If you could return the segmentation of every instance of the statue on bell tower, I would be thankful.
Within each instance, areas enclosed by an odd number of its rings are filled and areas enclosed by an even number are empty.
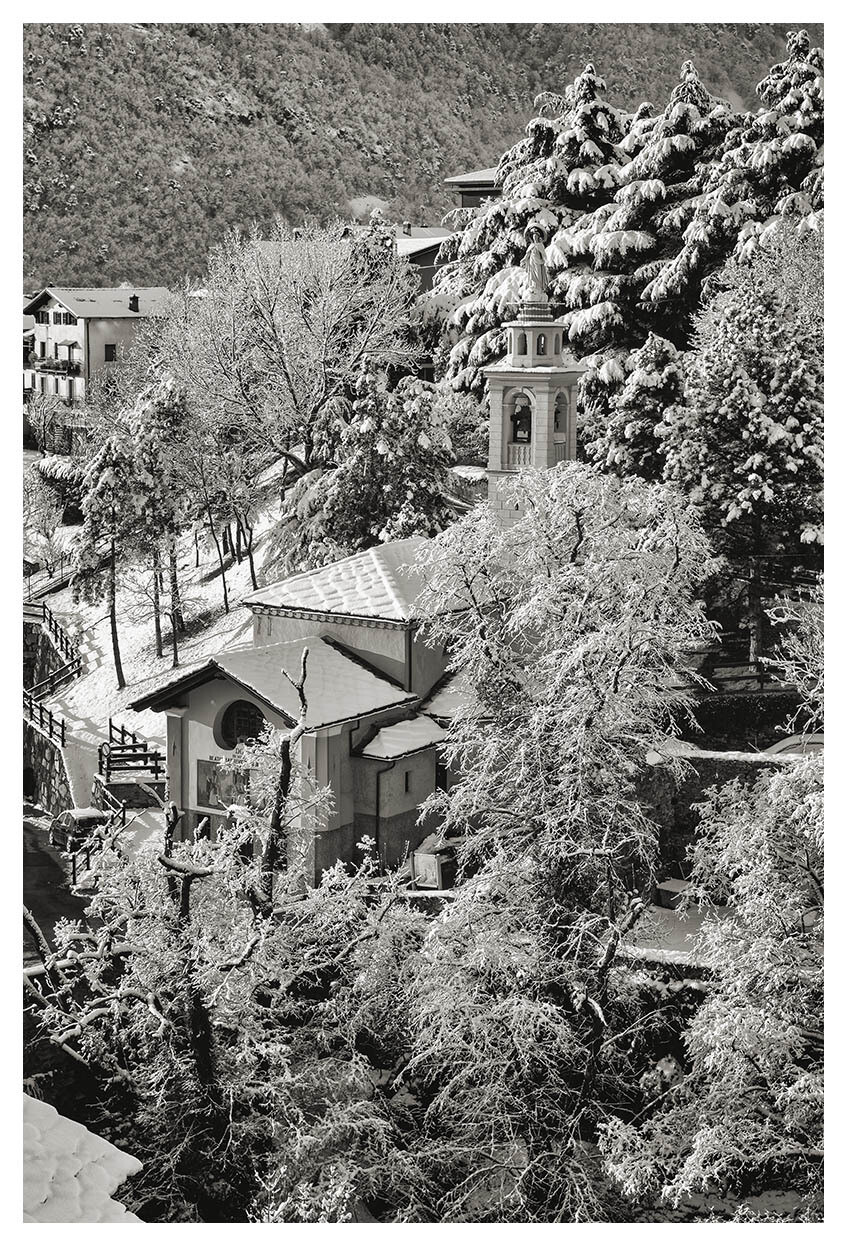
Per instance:
[[[548,281],[546,256],[542,231],[538,226],[530,225],[524,235],[530,239],[520,266],[525,270],[524,290],[525,300],[532,304],[547,303],[547,285]]]

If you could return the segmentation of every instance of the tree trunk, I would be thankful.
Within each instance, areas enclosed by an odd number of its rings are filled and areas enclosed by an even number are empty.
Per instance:
[[[162,639],[160,581],[161,574],[160,565],[160,555],[158,547],[154,547],[153,556],[153,600],[156,655],[160,659],[163,655],[163,644]]]
[[[235,550],[235,555],[237,563],[240,565],[242,558],[242,525],[236,512],[236,527]]]
[[[206,506],[209,525],[214,540],[221,573],[225,613],[229,613],[229,603],[225,568],[223,556],[209,502],[207,497],[206,502]]]
[[[175,669],[179,664],[178,641],[177,637],[178,627],[179,593],[177,581],[176,554],[172,543],[169,553],[170,583],[170,609],[169,613],[171,625],[172,643],[172,665]]]
[[[198,568],[200,560],[199,557],[199,547],[197,530],[195,528],[194,535],[195,565],[195,568]]]
[[[240,538],[244,539],[244,549],[247,556],[251,575],[252,587],[257,590],[258,586],[253,555],[253,527],[248,524],[246,517],[242,518],[236,511],[237,532]]]
[[[119,643],[116,608],[116,551],[114,537],[111,541],[110,550],[108,589],[110,624],[114,663],[118,687],[119,691],[126,686],[122,667]]]
[[[763,626],[762,599],[762,585],[757,557],[751,557],[749,561],[748,594],[749,638],[749,661],[752,666],[756,665],[762,654]]]
[[[172,537],[169,551],[170,583],[172,613],[176,628],[180,633],[185,633],[186,627],[183,616],[178,579],[176,544],[176,538]]]
[[[269,832],[260,866],[260,881],[263,894],[263,909],[266,916],[270,915],[273,903],[273,894],[274,872],[280,865],[285,865],[286,853],[282,830],[283,817],[291,785],[292,767],[290,741],[288,736],[281,741],[280,750],[280,768],[274,803],[270,821]]]

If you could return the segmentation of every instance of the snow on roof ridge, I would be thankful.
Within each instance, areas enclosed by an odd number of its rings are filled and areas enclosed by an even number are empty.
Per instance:
[[[415,536],[385,543],[355,553],[315,569],[295,573],[250,594],[242,603],[248,606],[267,606],[355,617],[386,619],[395,622],[409,620],[411,604],[418,595],[418,587],[413,585],[410,593],[397,577],[401,566],[408,566],[414,552],[427,538]],[[388,605],[376,600],[373,584],[363,583],[370,578],[382,587]],[[405,561],[398,555],[409,555]],[[361,570],[367,574],[355,574]]]

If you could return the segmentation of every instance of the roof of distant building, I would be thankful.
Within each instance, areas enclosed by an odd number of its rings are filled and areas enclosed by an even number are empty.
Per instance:
[[[424,715],[418,715],[414,718],[381,728],[374,738],[358,751],[362,756],[377,759],[389,759],[398,758],[438,744],[446,738],[446,731],[433,720]]]
[[[53,1106],[24,1094],[23,1102],[23,1221],[39,1223],[96,1223],[139,1222],[139,1218],[129,1212],[123,1204],[110,1198],[114,1191],[130,1176],[142,1170],[142,1163],[80,1124],[59,1114]]]
[[[153,315],[164,310],[170,291],[165,287],[143,287],[124,286],[113,288],[89,288],[47,287],[38,292],[24,307],[24,314],[31,314],[45,301],[51,297],[55,299],[74,315],[80,318],[138,318]],[[130,307],[131,296],[138,296],[138,311],[133,311]]]
[[[414,604],[423,585],[421,574],[410,567],[427,538],[413,537],[383,544],[312,571],[299,573],[257,591],[246,598],[244,604],[253,609],[265,607],[405,623],[414,619]]]
[[[475,170],[460,174],[444,179],[446,185],[469,185],[496,186],[497,166],[483,169]]]
[[[364,665],[347,656],[320,636],[315,636],[258,647],[250,645],[235,647],[221,651],[196,668],[160,684],[131,704],[132,709],[162,709],[177,697],[215,678],[228,678],[258,698],[292,724],[297,721],[300,711],[298,694],[283,674],[283,669],[293,678],[298,678],[304,649],[308,649],[305,691],[307,706],[306,727],[316,728],[391,707],[414,702],[416,697],[375,674]]]
[[[445,239],[451,236],[451,231],[438,227],[412,227],[412,233],[406,234],[400,231],[396,237],[396,246],[397,254],[402,257],[408,257],[437,246]]]

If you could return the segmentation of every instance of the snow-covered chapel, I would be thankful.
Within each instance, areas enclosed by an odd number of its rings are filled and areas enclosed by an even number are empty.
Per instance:
[[[304,647],[309,649],[306,681],[307,723],[298,747],[301,761],[318,785],[332,790],[332,808],[317,832],[305,830],[296,851],[314,880],[337,860],[354,860],[362,836],[371,836],[386,867],[403,863],[432,829],[417,821],[421,804],[446,777],[438,755],[455,699],[446,681],[447,656],[426,644],[414,608],[422,584],[413,564],[426,537],[385,543],[312,571],[299,573],[255,592],[243,601],[253,615],[252,643],[223,649],[197,668],[180,672],[131,704],[133,710],[159,710],[167,717],[167,772],[170,797],[183,812],[181,835],[189,837],[205,818],[213,835],[227,816],[227,807],[242,802],[248,777],[220,766],[241,741],[255,737],[266,723],[282,731],[293,729],[300,711],[296,691],[281,672],[297,677]],[[517,515],[515,505],[502,499],[502,482],[525,466],[547,468],[576,456],[575,392],[582,366],[567,349],[563,325],[555,319],[542,289],[537,289],[508,325],[508,355],[487,370],[490,410],[488,474],[490,503],[507,523]]]

